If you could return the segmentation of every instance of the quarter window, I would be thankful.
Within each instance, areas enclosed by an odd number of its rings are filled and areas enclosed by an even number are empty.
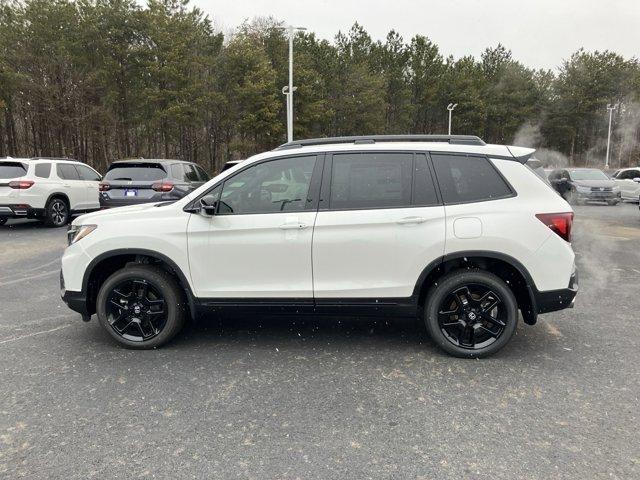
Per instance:
[[[304,211],[312,206],[312,202],[308,201],[308,196],[312,175],[316,160],[316,156],[306,156],[281,159],[262,163],[248,168],[225,181],[220,199],[218,213],[222,215],[239,214],[257,214]]]
[[[438,203],[436,192],[433,180],[427,161],[426,155],[422,154],[418,154],[415,159],[414,172],[413,204],[417,206],[427,206],[434,205]]]
[[[482,157],[458,155],[432,154],[433,163],[444,202],[450,204],[492,200],[512,196],[512,191],[487,158]]]
[[[411,201],[413,153],[351,153],[334,155],[331,177],[330,209],[360,209],[411,206]]]
[[[36,177],[43,178],[49,178],[51,171],[51,163],[40,163],[35,165],[35,170],[34,172]]]

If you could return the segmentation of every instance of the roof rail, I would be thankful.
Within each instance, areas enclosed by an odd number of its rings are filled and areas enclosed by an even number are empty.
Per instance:
[[[66,161],[79,162],[79,160],[67,157],[52,157],[38,156],[34,156],[36,157],[31,157],[28,159],[33,160],[59,160]]]
[[[473,145],[482,146],[486,145],[484,141],[477,136],[467,135],[371,135],[369,136],[353,136],[333,137],[310,139],[292,141],[279,146],[274,150],[279,150],[309,146],[336,144],[346,144],[350,143],[357,144],[371,144],[389,142],[441,142],[458,145]]]

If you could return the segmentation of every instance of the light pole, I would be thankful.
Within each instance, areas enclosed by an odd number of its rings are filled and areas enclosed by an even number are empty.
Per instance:
[[[612,118],[613,111],[618,108],[618,104],[608,104],[607,109],[609,112],[609,117],[608,136],[606,154],[605,166],[605,170],[610,168],[609,167],[610,142],[611,138]]]
[[[303,27],[295,27],[290,25],[286,27],[281,27],[282,30],[286,30],[289,35],[289,79],[288,86],[283,87],[282,92],[286,97],[287,101],[287,141],[290,142],[293,140],[293,95],[297,87],[293,87],[293,45],[294,35],[296,31],[303,31],[307,29]]]
[[[457,104],[450,103],[447,107],[448,113],[449,111],[448,118],[448,134],[451,135],[452,115],[453,110],[457,107],[458,104],[456,103]]]

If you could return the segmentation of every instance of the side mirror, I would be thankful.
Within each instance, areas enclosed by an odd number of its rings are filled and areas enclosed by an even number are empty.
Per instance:
[[[207,216],[214,216],[216,212],[217,208],[217,200],[212,196],[206,196],[200,199],[200,213]]]

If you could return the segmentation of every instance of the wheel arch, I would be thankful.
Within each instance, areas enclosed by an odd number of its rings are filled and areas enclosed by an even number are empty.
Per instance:
[[[444,275],[454,270],[469,268],[478,268],[495,274],[502,279],[513,292],[518,303],[518,307],[522,313],[525,323],[532,325],[537,322],[536,288],[532,278],[528,271],[521,262],[510,256],[500,252],[476,250],[477,251],[462,251],[448,254],[429,264],[422,272],[414,288],[413,296],[416,300],[419,308],[423,306],[430,288]]]
[[[72,211],[71,206],[69,198],[67,194],[60,192],[56,192],[52,193],[48,196],[44,206],[45,209],[54,198],[59,198],[65,201],[70,212]]]
[[[196,311],[196,300],[187,277],[179,266],[167,256],[159,252],[145,249],[127,249],[108,250],[92,260],[86,269],[83,277],[82,290],[86,295],[87,309],[90,315],[95,313],[97,296],[100,286],[110,275],[131,263],[158,266],[175,277],[178,284],[184,291],[188,301],[191,317],[195,319]]]

